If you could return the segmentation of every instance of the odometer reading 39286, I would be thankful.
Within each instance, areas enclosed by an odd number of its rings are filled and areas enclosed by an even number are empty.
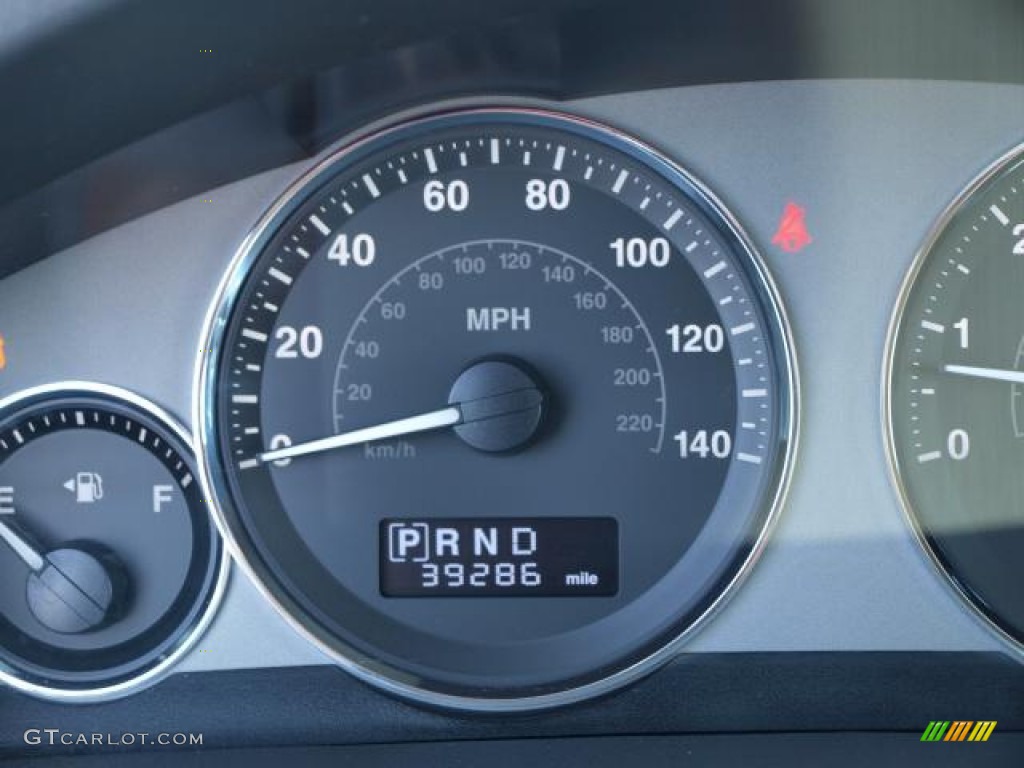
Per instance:
[[[653,667],[720,599],[753,558],[785,485],[795,418],[792,360],[781,311],[764,268],[739,228],[708,191],[648,148],[603,127],[576,118],[527,110],[496,109],[455,112],[405,123],[345,147],[308,174],[269,212],[238,254],[211,313],[199,400],[204,479],[246,565],[274,602],[347,668],[383,688],[433,703],[481,710],[550,706],[602,692]]]

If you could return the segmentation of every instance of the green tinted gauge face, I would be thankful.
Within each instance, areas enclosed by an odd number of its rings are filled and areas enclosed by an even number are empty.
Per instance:
[[[216,308],[209,345],[215,351],[202,383],[205,460],[216,500],[250,567],[279,604],[343,662],[368,679],[402,693],[458,706],[522,706],[605,680],[662,650],[708,611],[743,567],[767,524],[781,485],[793,420],[790,360],[777,306],[758,260],[723,209],[690,178],[629,139],[578,120],[529,112],[483,111],[448,115],[406,124],[337,154],[283,200],[236,263]]]
[[[892,450],[909,509],[937,560],[978,610],[1018,643],[1024,639],[1024,395],[1024,167],[1019,153],[985,176],[958,202],[922,256],[907,291],[892,348],[889,389]]]

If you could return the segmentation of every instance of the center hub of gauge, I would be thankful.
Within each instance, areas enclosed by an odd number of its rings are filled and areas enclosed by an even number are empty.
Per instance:
[[[493,453],[514,451],[526,445],[534,438],[541,424],[545,407],[545,396],[536,376],[531,373],[525,364],[515,360],[494,359],[478,362],[467,368],[456,380],[451,390],[449,403],[459,407],[463,419],[453,430],[463,442],[478,450]]]
[[[41,570],[30,575],[27,587],[28,606],[38,621],[53,631],[61,633],[80,633],[102,625],[116,606],[115,593],[110,575],[104,565],[94,556],[78,548],[64,548],[49,553]]]

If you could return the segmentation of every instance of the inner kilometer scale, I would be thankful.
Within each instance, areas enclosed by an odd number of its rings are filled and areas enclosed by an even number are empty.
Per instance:
[[[794,367],[778,300],[753,248],[721,204],[693,178],[632,138],[579,118],[530,110],[492,109],[456,112],[414,120],[357,140],[330,155],[282,196],[248,237],[225,277],[210,314],[203,346],[212,350],[199,374],[197,406],[203,479],[246,567],[278,607],[347,669],[384,689],[442,706],[491,710],[547,707],[603,692],[656,666],[715,605],[752,560],[784,489],[795,426]]]

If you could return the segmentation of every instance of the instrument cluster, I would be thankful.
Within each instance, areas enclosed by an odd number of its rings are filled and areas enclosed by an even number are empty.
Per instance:
[[[568,102],[493,100],[434,104],[361,128],[312,160],[276,169],[134,221],[0,281],[0,682],[34,695],[71,702],[129,695],[176,669],[250,665],[240,638],[268,631],[287,638],[272,665],[308,647],[379,689],[423,704],[469,711],[538,710],[592,698],[633,682],[684,651],[993,648],[1024,654],[1024,474],[1024,155],[1019,88],[959,84],[818,81],[670,89]],[[229,660],[197,655],[213,637]],[[277,614],[246,612],[259,599]]]

